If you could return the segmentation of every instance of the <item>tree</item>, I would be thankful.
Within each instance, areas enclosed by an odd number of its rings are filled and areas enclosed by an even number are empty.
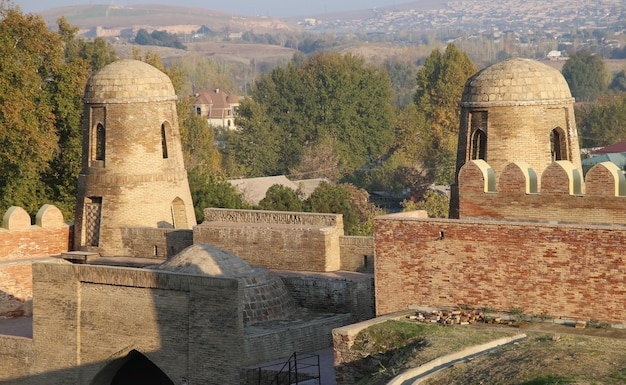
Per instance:
[[[327,182],[322,182],[313,192],[306,202],[310,207],[312,212],[342,214],[343,216],[344,229],[346,234],[351,235],[355,233],[360,222],[360,214],[358,208],[351,201],[351,195],[348,189],[341,185],[332,184]]]
[[[613,91],[620,92],[626,92],[626,70],[622,70],[615,75],[609,86],[609,89]]]
[[[453,182],[455,168],[457,136],[460,122],[459,118],[460,110],[458,104],[461,98],[465,83],[469,77],[476,73],[477,69],[467,54],[461,51],[454,44],[449,44],[443,54],[438,50],[433,51],[425,61],[417,76],[417,89],[414,99],[419,114],[423,114],[424,126],[419,134],[421,147],[422,161],[432,179],[438,184],[449,184]]]
[[[188,172],[188,178],[197,221],[199,223],[204,220],[204,208],[216,208],[245,209],[251,208],[243,201],[241,196],[237,191],[235,187],[222,177],[216,176],[210,176],[201,172],[197,169],[193,169]]]
[[[254,86],[251,95],[241,103],[237,124],[240,128],[230,144],[234,157],[243,161],[251,176],[285,174],[291,169],[298,169],[306,149],[312,150],[331,142],[335,156],[330,163],[318,165],[323,169],[342,166],[341,174],[345,175],[353,170],[378,161],[388,150],[393,141],[393,111],[390,104],[392,95],[389,81],[385,71],[365,63],[361,57],[331,53],[316,55],[309,59],[294,60],[285,67],[277,67],[268,74],[261,76]]]
[[[402,201],[403,211],[425,210],[430,218],[448,218],[450,198],[446,195],[433,190],[428,190],[426,192],[421,200],[417,201],[410,199]]]
[[[266,193],[266,195],[259,203],[259,208],[263,210],[288,211],[300,212],[303,211],[303,203],[296,191],[286,186],[275,184],[270,187]]]
[[[66,218],[72,218],[75,202],[76,181],[81,163],[81,127],[83,107],[82,98],[86,82],[91,73],[114,58],[114,51],[103,41],[86,42],[75,37],[77,29],[71,26],[62,17],[58,23],[58,33],[52,32],[41,17],[31,14],[23,14],[17,7],[9,6],[2,2],[0,12],[0,128],[0,209],[5,210],[12,205],[22,206],[33,215],[43,203],[55,203],[62,211]]]
[[[621,94],[611,97],[602,98],[592,103],[589,103],[576,108],[576,114],[578,126],[581,132],[583,140],[583,146],[588,147],[593,147],[606,146],[626,139],[626,94]]]
[[[571,55],[562,67],[562,73],[569,86],[573,97],[580,102],[593,101],[606,91],[610,80],[610,74],[605,63],[600,55],[594,54],[588,50],[581,50]]]

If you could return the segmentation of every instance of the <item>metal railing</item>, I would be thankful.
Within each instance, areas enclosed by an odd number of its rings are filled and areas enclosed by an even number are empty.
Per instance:
[[[300,384],[306,382],[317,380],[317,384],[321,385],[320,364],[320,358],[318,354],[300,353],[294,352],[278,371],[271,368],[278,368],[279,364],[267,365],[256,368],[257,374],[257,381],[255,381],[257,385],[285,385]]]

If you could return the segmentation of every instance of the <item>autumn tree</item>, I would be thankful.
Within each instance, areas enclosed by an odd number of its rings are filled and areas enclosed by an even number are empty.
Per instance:
[[[111,49],[101,41],[87,42],[76,38],[77,29],[69,25],[65,19],[60,19],[58,33],[49,30],[47,25],[41,17],[33,14],[24,14],[17,8],[3,2],[0,9],[0,135],[0,209],[4,210],[12,205],[22,206],[33,215],[43,203],[54,203],[62,210],[66,218],[71,218],[74,210],[76,182],[80,166],[82,99],[85,84],[90,74],[114,56]]]
[[[569,86],[573,97],[579,102],[592,101],[606,91],[610,80],[610,74],[604,61],[600,55],[594,54],[588,50],[581,50],[571,55],[562,67],[562,73]]]
[[[439,184],[448,184],[452,183],[454,176],[460,110],[459,105],[466,80],[478,71],[467,54],[461,51],[454,44],[449,44],[443,53],[435,49],[425,61],[417,76],[417,90],[414,96],[414,101],[417,107],[417,113],[423,115],[424,124],[421,128],[419,135],[423,163],[430,176]]]

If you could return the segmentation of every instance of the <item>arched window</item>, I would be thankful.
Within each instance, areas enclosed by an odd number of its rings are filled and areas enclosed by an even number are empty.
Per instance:
[[[563,130],[558,127],[551,131],[550,135],[551,157],[551,161],[567,160],[567,156],[565,136]]]
[[[167,138],[166,133],[166,128],[165,124],[162,124],[161,127],[162,150],[164,160],[165,159],[168,158]]]
[[[471,159],[474,160],[479,159],[486,160],[487,136],[483,130],[477,129],[472,133],[471,142]]]
[[[101,123],[98,123],[96,129],[96,141],[95,156],[95,160],[104,160],[105,158],[106,135],[105,128]]]

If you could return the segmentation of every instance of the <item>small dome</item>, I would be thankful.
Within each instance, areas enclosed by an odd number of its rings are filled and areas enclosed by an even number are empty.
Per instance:
[[[573,101],[568,84],[560,72],[556,69],[534,60],[518,58],[514,58],[497,63],[482,70],[473,76],[466,82],[461,101],[461,107],[471,107],[495,105],[529,104],[544,103],[548,101]]]
[[[264,322],[290,319],[298,310],[295,301],[288,291],[280,278],[264,268],[251,265],[234,255],[220,248],[206,244],[196,244],[188,247],[178,254],[156,267],[155,269],[188,274],[237,279],[243,287],[243,319],[245,325],[262,323]]]
[[[165,101],[176,100],[176,95],[171,81],[167,75],[149,64],[140,61],[124,59],[114,62],[104,67],[90,78],[85,89],[84,103],[120,103]]]
[[[178,254],[170,258],[159,266],[159,269],[189,274],[204,275],[219,277],[226,277],[233,278],[245,276],[254,273],[256,269],[243,260],[224,250],[214,246],[206,244],[196,244],[186,248]]]

